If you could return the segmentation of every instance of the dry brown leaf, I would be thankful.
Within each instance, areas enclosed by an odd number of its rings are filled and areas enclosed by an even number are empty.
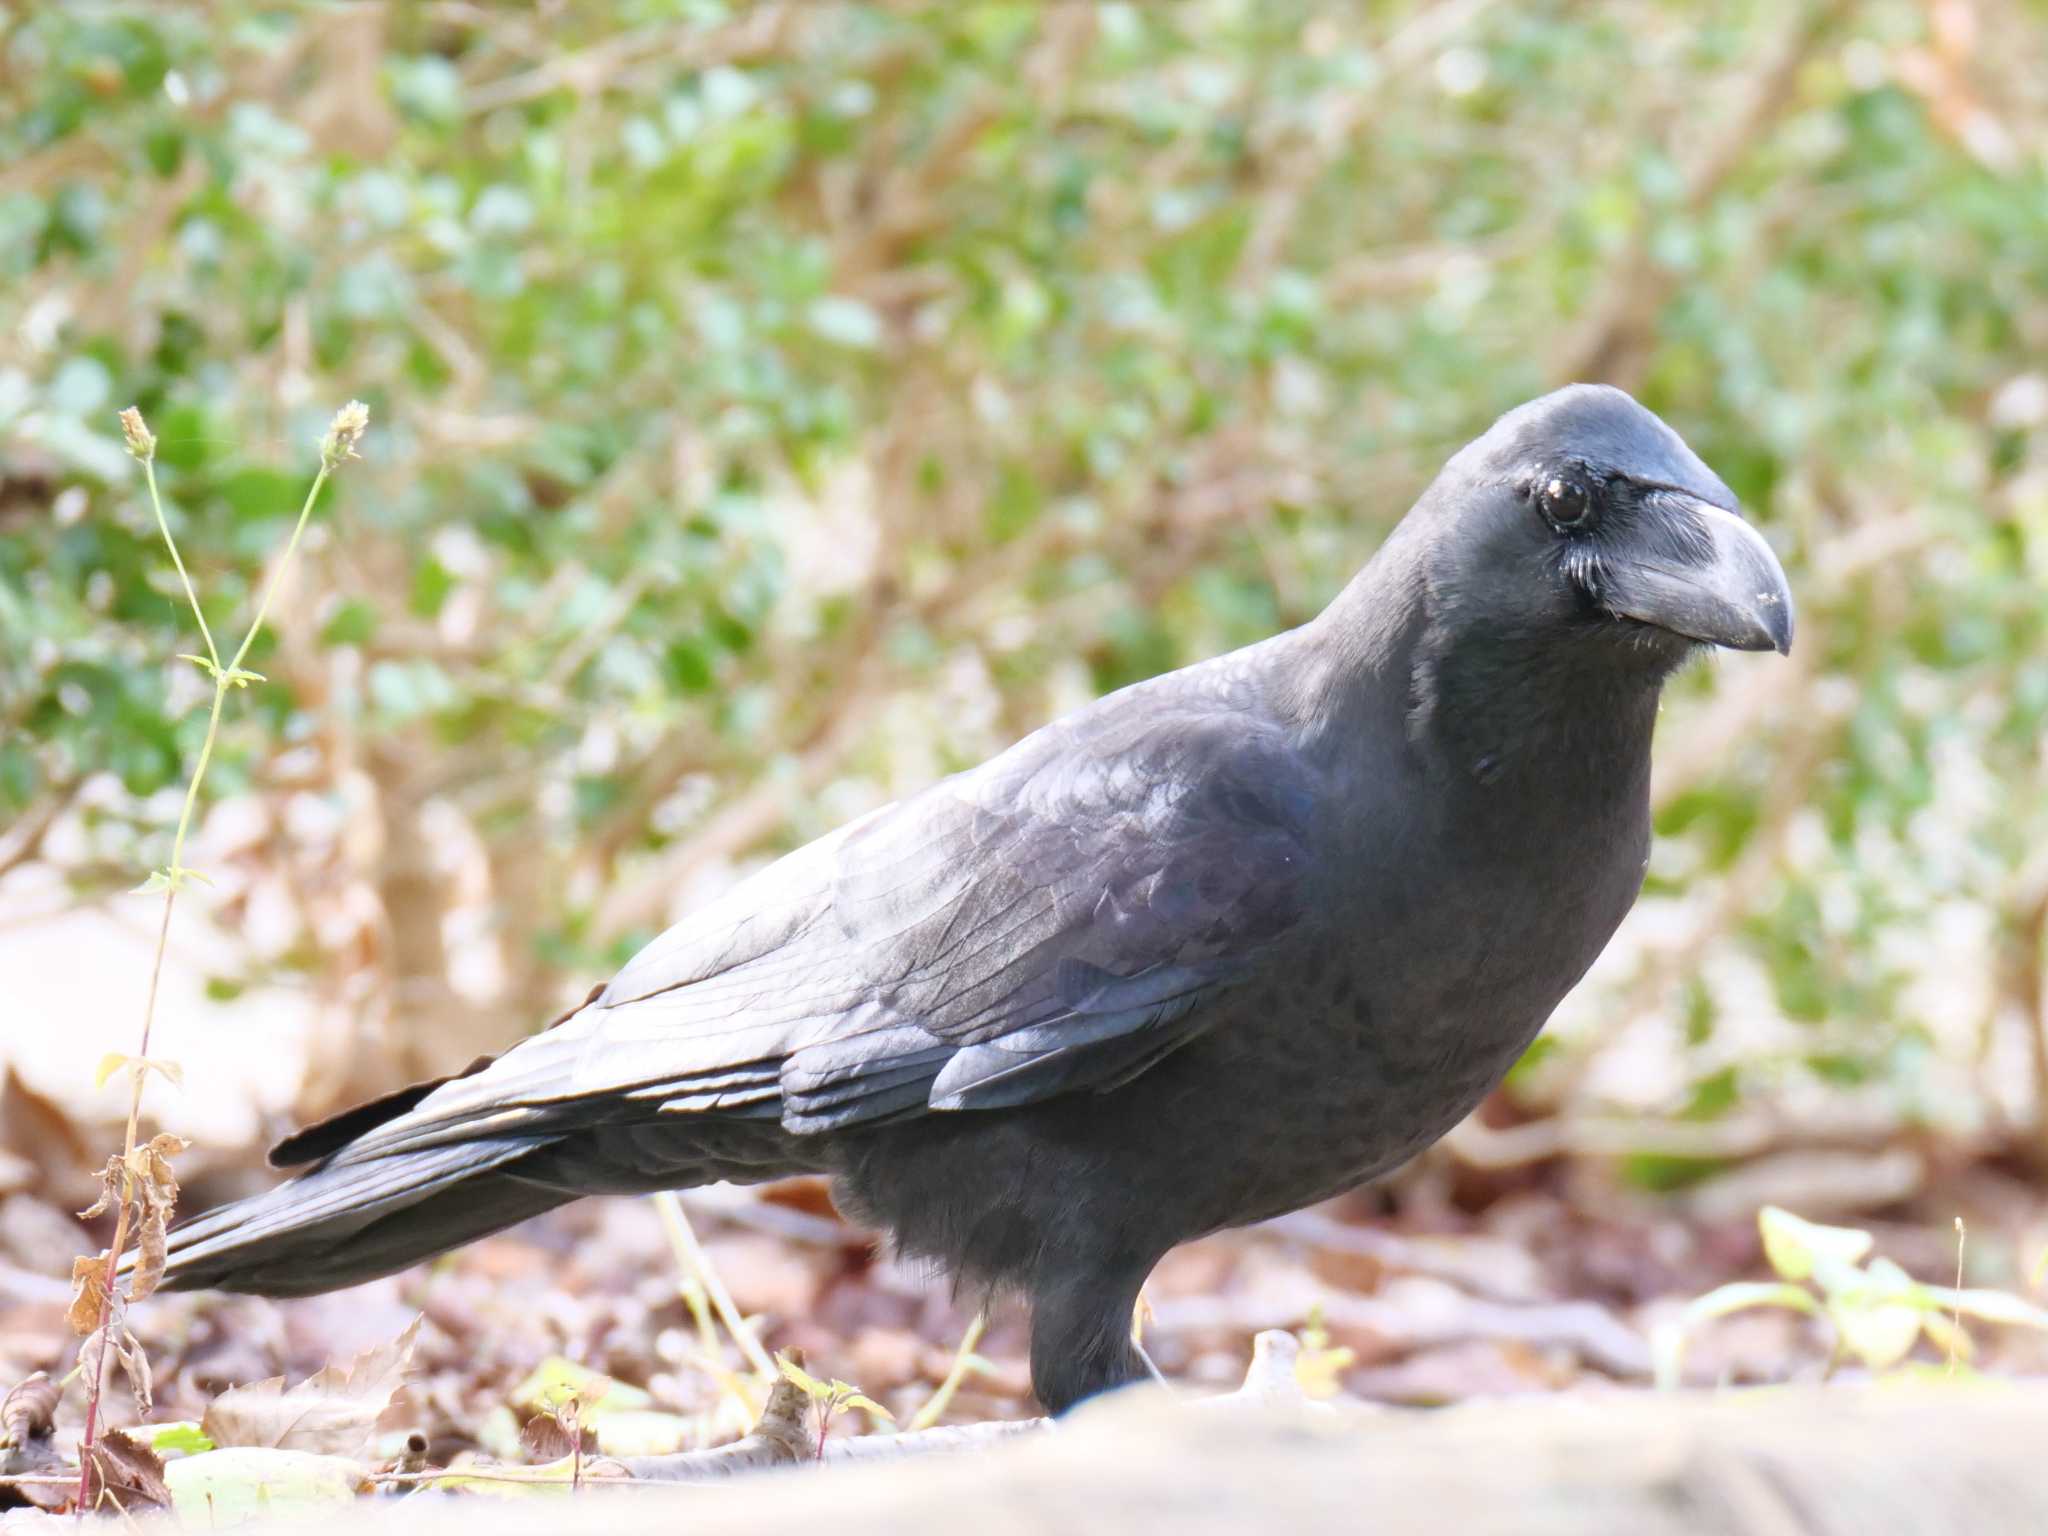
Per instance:
[[[37,1172],[30,1186],[55,1203],[69,1208],[81,1196],[91,1181],[92,1148],[79,1128],[58,1103],[32,1088],[11,1065],[0,1078],[0,1148],[26,1161]]]
[[[101,1432],[85,1457],[88,1469],[89,1507],[98,1508],[103,1502],[130,1513],[141,1507],[169,1507],[172,1497],[165,1481],[163,1462],[152,1449],[119,1430],[109,1429]]]
[[[184,1139],[164,1132],[130,1153],[127,1161],[132,1177],[127,1189],[137,1208],[135,1215],[137,1258],[131,1279],[129,1295],[131,1300],[149,1296],[161,1281],[165,1264],[168,1225],[175,1208],[179,1186],[169,1158],[187,1147]]]
[[[105,1355],[111,1351],[127,1379],[139,1414],[146,1416],[153,1408],[153,1373],[140,1343],[126,1326],[125,1317],[118,1313],[110,1319],[107,1329],[95,1330],[80,1349],[79,1367],[86,1380],[93,1381],[103,1378]]]
[[[57,1452],[49,1438],[31,1440],[26,1447],[0,1447],[0,1512],[23,1506],[52,1512],[69,1507],[77,1493],[77,1468]],[[0,1528],[13,1529],[6,1516],[0,1514]]]
[[[520,1436],[521,1444],[535,1462],[552,1462],[572,1454],[576,1447],[571,1435],[553,1414],[542,1413],[530,1418],[523,1427]]]
[[[113,1209],[121,1197],[124,1164],[120,1154],[110,1156],[99,1176],[99,1196],[93,1203],[78,1212],[80,1220],[89,1220],[102,1215]]]
[[[128,1380],[139,1417],[146,1417],[153,1409],[153,1374],[146,1355],[140,1343],[124,1323],[119,1326],[111,1326],[106,1330],[107,1346],[112,1349]]]
[[[333,1364],[287,1390],[282,1376],[229,1389],[213,1400],[202,1419],[203,1432],[218,1446],[258,1446],[343,1456],[362,1456],[372,1439],[378,1419],[401,1384],[420,1325],[417,1318],[396,1340],[358,1355],[346,1368]]]
[[[101,1174],[99,1198],[78,1214],[88,1220],[124,1207],[135,1244],[128,1299],[148,1297],[161,1282],[165,1264],[168,1226],[175,1209],[179,1186],[170,1158],[187,1147],[185,1139],[163,1132],[146,1143],[109,1158]],[[97,1324],[97,1301],[93,1304],[94,1325],[78,1326],[85,1299],[82,1291],[73,1304],[73,1326],[83,1333]],[[106,1283],[102,1263],[98,1284]],[[81,1277],[75,1266],[74,1282]]]
[[[167,1220],[160,1218],[145,1218],[139,1225],[135,1263],[130,1279],[129,1300],[139,1300],[152,1294],[161,1283],[167,1260]]]
[[[79,1256],[74,1258],[72,1278],[74,1293],[66,1318],[74,1332],[81,1336],[91,1334],[99,1325],[102,1309],[108,1294],[109,1253],[103,1250],[98,1256]]]
[[[0,1403],[0,1447],[23,1447],[33,1440],[49,1436],[53,1430],[55,1412],[60,1396],[60,1388],[44,1371],[38,1371],[30,1375],[12,1389]]]

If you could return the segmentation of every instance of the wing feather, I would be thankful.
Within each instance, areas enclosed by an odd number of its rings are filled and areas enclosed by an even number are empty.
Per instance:
[[[1283,726],[1250,706],[1241,679],[1196,669],[1126,691],[1033,735],[996,759],[790,854],[645,947],[587,1007],[475,1072],[442,1085],[338,1155],[349,1158],[433,1144],[462,1134],[506,1137],[582,1114],[587,1122],[678,1114],[778,1115],[790,1132],[810,1132],[915,1113],[1004,1107],[1124,1083],[1200,1032],[1207,1000],[1255,973],[1302,918],[1318,782]]]

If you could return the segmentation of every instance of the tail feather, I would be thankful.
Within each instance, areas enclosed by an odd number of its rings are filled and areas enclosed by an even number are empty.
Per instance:
[[[269,1295],[312,1294],[377,1278],[572,1199],[570,1193],[521,1181],[504,1169],[544,1143],[522,1137],[478,1141],[372,1160],[330,1162],[253,1197],[216,1209],[172,1230],[167,1247],[164,1289],[179,1290],[213,1288]]]

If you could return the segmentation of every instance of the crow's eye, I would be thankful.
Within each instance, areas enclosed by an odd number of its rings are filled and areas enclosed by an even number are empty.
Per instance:
[[[1560,475],[1549,478],[1538,487],[1538,500],[1545,517],[1560,530],[1581,527],[1591,519],[1593,508],[1592,496],[1585,484],[1573,477]]]

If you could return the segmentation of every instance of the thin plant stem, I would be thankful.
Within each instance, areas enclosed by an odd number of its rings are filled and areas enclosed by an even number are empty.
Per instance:
[[[663,1190],[652,1197],[676,1257],[686,1273],[695,1274],[715,1310],[755,1370],[768,1382],[774,1382],[781,1374],[751,1330],[746,1325],[730,1295],[702,1249],[675,1193]]]
[[[131,449],[142,462],[154,517],[179,576],[205,644],[214,689],[201,750],[189,780],[173,840],[137,1055],[129,1065],[131,1091],[122,1150],[121,1195],[106,1265],[95,1336],[102,1340],[89,1382],[84,1432],[81,1440],[77,1514],[82,1520],[91,1492],[91,1468],[106,1370],[106,1333],[112,1321],[117,1272],[127,1241],[140,1107],[149,1068],[148,1055],[176,894],[188,873],[182,859],[199,792],[213,755],[228,689],[252,679],[238,669],[263,626],[270,605],[291,562],[320,493],[337,464],[350,455],[368,417],[353,403],[343,414],[362,413],[345,429],[340,415],[321,445],[321,461],[280,559],[273,570],[245,635],[225,668],[164,512],[153,463],[155,441],[136,415],[132,423],[124,413]]]
[[[984,1306],[971,1321],[957,1349],[947,1374],[928,1400],[922,1405],[906,1426],[907,1432],[915,1432],[933,1427],[949,1406],[958,1389],[974,1365],[975,1353],[986,1327],[989,1314]]]
[[[152,456],[143,459],[143,468],[156,521],[184,589],[205,643],[209,659],[218,667],[219,654],[193,585],[185,567],[163,511],[156,481]]]
[[[261,629],[269,607],[292,560],[299,542],[321,490],[332,472],[333,464],[323,457],[323,462],[306,496],[282,556],[273,571],[248,630],[228,667],[231,673],[241,663]]]

